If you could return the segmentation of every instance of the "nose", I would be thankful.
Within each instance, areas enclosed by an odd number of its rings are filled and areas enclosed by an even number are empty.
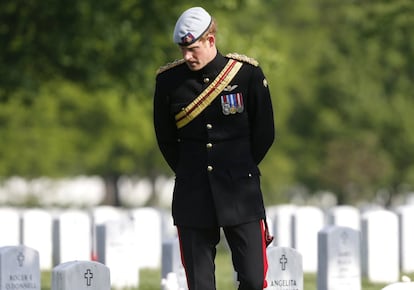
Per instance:
[[[183,57],[185,61],[187,61],[191,60],[192,56],[191,52],[187,51],[183,51]]]

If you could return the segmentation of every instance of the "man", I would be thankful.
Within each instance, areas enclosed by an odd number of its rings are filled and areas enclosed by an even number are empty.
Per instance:
[[[267,241],[264,204],[260,187],[260,173],[258,167],[274,140],[274,124],[271,100],[267,82],[262,71],[255,60],[236,54],[225,56],[219,53],[216,47],[216,23],[209,13],[199,6],[187,10],[178,18],[172,38],[181,50],[183,59],[163,67],[158,71],[154,98],[154,126],[159,147],[166,161],[176,175],[172,206],[172,213],[180,242],[182,261],[186,274],[189,290],[215,290],[214,259],[222,228],[232,253],[233,265],[238,277],[240,290],[264,289],[267,266],[266,249]]]

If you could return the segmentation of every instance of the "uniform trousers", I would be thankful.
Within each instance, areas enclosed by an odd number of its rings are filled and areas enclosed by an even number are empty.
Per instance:
[[[265,276],[268,268],[266,251],[264,221],[259,219],[258,221],[222,228],[231,251],[233,267],[237,274],[237,279],[239,282],[238,290],[261,290],[266,287]],[[212,290],[216,289],[215,274],[215,265],[216,247],[220,240],[220,228],[194,228],[177,226],[178,234],[180,245],[182,263],[186,273],[187,281],[189,290]]]

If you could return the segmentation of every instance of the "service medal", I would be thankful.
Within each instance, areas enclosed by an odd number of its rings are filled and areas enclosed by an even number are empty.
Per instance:
[[[242,95],[241,93],[238,93],[234,94],[222,95],[221,98],[222,110],[224,115],[239,113],[243,112],[244,108]]]

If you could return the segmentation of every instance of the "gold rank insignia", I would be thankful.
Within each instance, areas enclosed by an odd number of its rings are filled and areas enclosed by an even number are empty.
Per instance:
[[[253,58],[249,57],[248,56],[236,53],[229,53],[225,56],[228,58],[234,59],[243,62],[248,63],[254,66],[258,66],[259,65],[258,61]]]
[[[183,59],[178,59],[180,60],[176,60],[165,65],[160,67],[157,71],[156,73],[157,75],[172,68],[177,66],[185,62],[185,60]]]

